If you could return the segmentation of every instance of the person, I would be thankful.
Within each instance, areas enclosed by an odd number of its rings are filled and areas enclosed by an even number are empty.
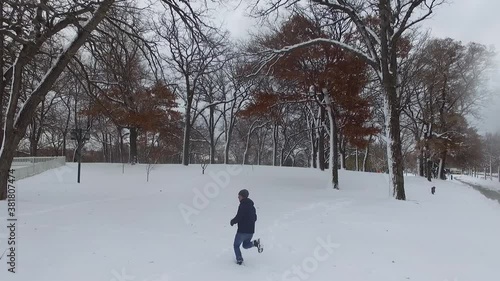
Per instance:
[[[237,232],[235,236],[233,245],[237,264],[242,265],[243,259],[240,248],[243,243],[243,249],[249,249],[253,247],[257,247],[259,253],[261,253],[263,249],[260,243],[260,239],[252,240],[255,230],[255,222],[257,221],[257,217],[256,210],[254,206],[254,202],[249,198],[248,199],[249,194],[248,190],[242,189],[238,194],[238,198],[240,202],[236,216],[229,222],[231,226],[238,224]]]

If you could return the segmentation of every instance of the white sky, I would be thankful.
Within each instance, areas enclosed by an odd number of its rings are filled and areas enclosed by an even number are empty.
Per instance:
[[[431,34],[435,37],[443,38],[448,37],[461,41],[465,44],[472,41],[489,46],[493,46],[500,53],[500,17],[497,12],[500,8],[500,1],[496,0],[448,0],[448,3],[441,6],[436,9],[432,17],[423,23],[423,27],[431,30]],[[258,23],[253,19],[246,17],[244,11],[247,1],[242,0],[243,4],[240,4],[240,8],[234,10],[238,1],[226,4],[228,10],[221,9],[220,14],[226,23],[226,27],[235,38],[243,38],[247,36],[249,30],[258,28]],[[477,120],[473,123],[478,128],[480,133],[489,132],[500,132],[500,92],[494,92],[492,98],[482,112],[483,114],[483,120]],[[498,74],[494,76],[493,81],[500,88],[500,71],[497,71]],[[500,54],[497,57],[497,63],[500,67]]]
[[[496,57],[496,63],[500,68],[500,17],[498,14],[498,8],[500,8],[500,1],[494,0],[454,0],[449,3],[438,8],[432,18],[423,24],[425,28],[429,28],[434,36],[439,37],[449,37],[467,43],[472,41],[489,46],[493,46],[498,54]],[[480,133],[491,132],[500,132],[500,92],[493,92],[491,100],[489,101],[482,112],[483,116],[483,120],[477,120],[474,125],[479,129]],[[492,80],[492,84],[500,89],[500,71],[497,71]]]

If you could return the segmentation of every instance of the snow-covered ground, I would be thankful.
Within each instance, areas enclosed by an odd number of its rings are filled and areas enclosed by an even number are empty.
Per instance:
[[[477,185],[479,185],[485,188],[497,191],[500,191],[500,183],[497,178],[493,177],[490,179],[489,175],[486,180],[485,178],[484,180],[484,174],[483,177],[475,177],[464,175],[456,175],[455,177],[465,182]]]
[[[397,201],[390,197],[387,175],[341,171],[341,191],[327,189],[328,173],[306,168],[292,168],[210,165],[203,176],[199,166],[164,165],[155,167],[147,184],[144,165],[127,166],[123,175],[121,165],[101,164],[82,164],[82,184],[76,184],[76,165],[69,165],[17,182],[16,274],[9,273],[5,255],[0,262],[0,280],[51,281],[173,281],[179,280],[242,281],[298,280],[339,281],[399,281],[408,280],[431,281],[499,281],[498,262],[500,255],[500,204],[484,197],[477,191],[456,181],[437,181],[430,183],[418,177],[406,177],[407,201]],[[242,250],[246,266],[235,265],[232,244],[236,228],[228,224],[238,208],[237,191],[246,187],[256,205],[258,216],[255,237],[260,237],[266,249],[260,254],[254,249]],[[2,253],[7,247],[7,204],[0,201],[0,244]],[[436,194],[432,195],[429,188],[436,185]]]

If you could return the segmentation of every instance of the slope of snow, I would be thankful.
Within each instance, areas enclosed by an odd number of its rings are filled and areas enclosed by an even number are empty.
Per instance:
[[[145,165],[127,166],[123,175],[121,165],[105,164],[82,164],[82,184],[76,184],[76,165],[69,164],[64,167],[17,182],[17,189],[16,274],[8,273],[5,255],[0,262],[0,280],[75,281],[139,281],[215,280],[262,281],[278,280],[395,281],[410,280],[433,281],[479,281],[498,280],[499,234],[500,205],[483,197],[479,192],[455,181],[438,181],[431,183],[417,177],[406,177],[407,201],[392,200],[388,175],[340,171],[340,191],[329,189],[329,172],[303,168],[292,168],[210,165],[202,176],[200,166],[160,165],[155,167],[147,184]],[[236,228],[228,224],[238,208],[237,191],[247,187],[259,213],[255,237],[260,237],[265,249],[260,255],[255,249],[242,250],[245,266],[235,265],[232,244]],[[7,204],[0,201],[0,255],[7,247]],[[436,195],[431,195],[429,188],[436,185]]]

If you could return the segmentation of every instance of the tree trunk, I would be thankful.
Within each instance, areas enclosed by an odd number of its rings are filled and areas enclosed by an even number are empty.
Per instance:
[[[341,133],[340,135],[339,146],[340,157],[341,163],[340,167],[345,170],[346,168],[346,146],[345,141]]]
[[[12,164],[14,156],[16,149],[7,149],[12,147],[16,147],[15,143],[19,141],[13,137],[11,138],[4,138],[4,140],[1,151],[0,156],[0,200],[6,200],[7,197],[8,187],[9,170]],[[6,130],[6,132],[9,132],[11,130]]]
[[[426,176],[428,181],[431,182],[432,180],[432,161],[430,157],[430,147],[429,142],[432,135],[432,123],[428,124],[426,124],[426,131],[424,137],[424,141],[425,141],[423,149],[425,167],[424,165],[425,175]]]
[[[31,124],[31,128],[29,137],[30,145],[30,156],[34,157],[38,156],[38,145],[41,137],[42,131],[42,127],[41,121],[39,125],[37,122],[36,117],[33,117],[32,120]],[[42,103],[42,110],[41,108],[42,113],[40,114],[43,114],[43,109],[44,111],[43,105],[43,101]],[[42,120],[43,116],[39,118]]]
[[[229,164],[229,152],[231,140],[231,138],[233,127],[233,122],[231,119],[230,123],[229,127],[226,133],[226,139],[224,151],[224,164]],[[230,118],[232,119],[233,117]]]
[[[210,156],[210,164],[215,164],[215,153],[216,155],[215,143],[213,142],[211,142],[210,147],[210,152],[209,150]]]
[[[106,133],[102,133],[102,148],[103,160],[105,163],[109,163],[108,154],[108,144],[107,135]]]
[[[324,171],[326,162],[325,159],[325,128],[324,126],[326,125],[325,118],[325,110],[323,106],[321,106],[320,109],[319,127],[318,146],[318,164],[321,171]],[[320,101],[324,102],[324,98]]]
[[[433,163],[430,158],[427,158],[426,165],[426,171],[427,179],[430,183],[432,180],[432,169]]]
[[[446,149],[441,152],[439,171],[438,175],[441,180],[446,180],[446,175],[445,171],[446,163],[447,154],[447,150]]]
[[[109,155],[110,163],[115,163],[116,159],[115,154],[116,148],[114,146],[113,138],[112,134],[108,133],[109,147]]]
[[[34,141],[30,142],[30,156],[33,157],[37,157],[38,155],[38,145],[36,140],[32,140]]]
[[[4,200],[7,198],[8,186],[9,170],[11,166],[15,152],[21,139],[20,135],[24,136],[25,135],[27,124],[24,128],[20,128],[20,131],[16,131],[14,127],[15,123],[15,115],[19,99],[22,82],[22,75],[24,66],[26,63],[23,58],[25,54],[27,47],[23,46],[13,65],[12,83],[10,91],[10,101],[9,101],[4,124],[4,136],[0,152],[0,200]]]
[[[278,129],[278,125],[275,123],[274,122],[273,129],[273,149],[272,158],[273,156],[272,164],[273,166],[277,166],[277,159],[278,141],[278,136],[279,132]]]
[[[62,143],[63,141],[62,146],[62,152],[61,150],[62,155],[60,156],[64,156],[66,159],[66,148],[67,150],[66,145],[66,135],[65,135],[61,138],[63,138]]]
[[[317,157],[318,153],[317,144],[316,140],[312,139],[311,140],[311,161],[310,166],[315,169],[318,168],[318,159]],[[314,133],[315,132],[311,133],[314,134]]]
[[[259,165],[261,165],[261,152],[260,143],[259,145],[256,152],[257,154],[256,164]]]
[[[316,129],[315,128],[314,117],[309,117],[309,115],[306,115],[308,120],[307,121],[310,127],[310,162],[310,167],[313,168],[317,168],[317,145],[316,141],[315,136]]]
[[[330,133],[329,143],[330,147],[329,160],[329,167],[332,173],[332,187],[335,189],[339,189],[338,160],[337,162],[338,157],[337,144],[337,129],[334,112],[332,108],[333,106],[330,98],[328,94],[329,93],[325,93],[325,101],[327,109],[329,121]]]
[[[341,169],[346,170],[346,154],[345,145],[343,149],[340,149],[340,153],[341,165]]]
[[[493,180],[492,175],[492,158],[490,154],[489,170],[490,174],[490,180]]]
[[[62,139],[63,137],[62,154],[65,158],[66,157],[67,149],[67,144],[66,146],[67,140],[67,136],[69,129],[69,125],[71,118],[71,107],[70,102],[71,97],[68,97],[68,102],[66,103],[65,104],[68,110],[68,114],[66,118],[65,126],[63,132],[63,134]]]
[[[38,140],[36,136],[36,133],[38,129],[37,126],[35,118],[34,117],[31,126],[31,128],[29,137],[30,147],[30,155],[31,157],[35,157],[37,156],[38,144]]]
[[[243,156],[243,165],[248,164],[248,152],[250,141],[251,134],[252,130],[252,128],[250,128],[250,130],[248,134],[247,133],[247,138],[245,144],[245,148]]]
[[[387,129],[388,141],[387,145],[388,153],[388,160],[389,174],[392,181],[393,191],[393,196],[399,200],[406,200],[406,196],[404,186],[403,163],[400,130],[400,116],[397,104],[397,98],[395,86],[388,92],[388,97],[386,97],[388,110],[388,123]]]
[[[379,0],[379,4],[380,32],[380,61],[382,83],[385,93],[384,105],[385,109],[386,130],[387,142],[387,153],[388,167],[391,186],[393,189],[393,196],[399,200],[406,200],[404,185],[403,165],[403,161],[400,130],[400,113],[399,106],[400,100],[398,81],[398,69],[397,46],[399,38],[394,38],[394,30],[391,23],[393,19],[392,14],[391,1],[387,0]]]
[[[444,180],[442,176],[444,169],[444,159],[442,158],[439,159],[438,174],[438,178],[442,180]]]
[[[191,121],[191,115],[192,99],[193,95],[192,93],[188,93],[187,104],[186,102],[185,123],[184,133],[183,146],[183,154],[182,163],[184,166],[188,166],[190,161],[190,143]]]
[[[210,164],[215,164],[215,152],[216,154],[215,147],[215,120],[214,115],[215,109],[215,105],[210,105],[209,108],[209,125],[210,149],[209,154],[210,152]]]
[[[285,159],[284,160],[285,152],[285,144],[284,142],[280,149],[280,158],[279,158],[280,160],[279,165],[280,167],[284,165]]]
[[[259,138],[259,141],[257,153],[257,164],[260,165],[262,164],[262,152],[264,148],[266,136],[267,136],[267,129],[266,129],[263,134],[261,138]]]
[[[125,163],[124,146],[124,140],[122,132],[122,128],[121,127],[117,127],[119,138],[119,154],[121,162],[121,163]]]
[[[419,176],[424,177],[424,153],[422,149],[421,148],[419,152],[418,163],[418,172]]]
[[[359,161],[358,148],[356,148],[355,151],[355,162],[356,160],[355,166],[355,170],[358,171],[359,171]]]
[[[366,172],[367,170],[367,165],[369,153],[369,149],[372,137],[373,136],[370,136],[368,144],[365,150],[365,153],[363,161],[363,172]]]
[[[136,164],[138,160],[137,157],[138,156],[137,151],[137,141],[138,135],[137,128],[129,128],[130,134],[129,133],[130,142],[129,159],[129,163],[134,164]]]

